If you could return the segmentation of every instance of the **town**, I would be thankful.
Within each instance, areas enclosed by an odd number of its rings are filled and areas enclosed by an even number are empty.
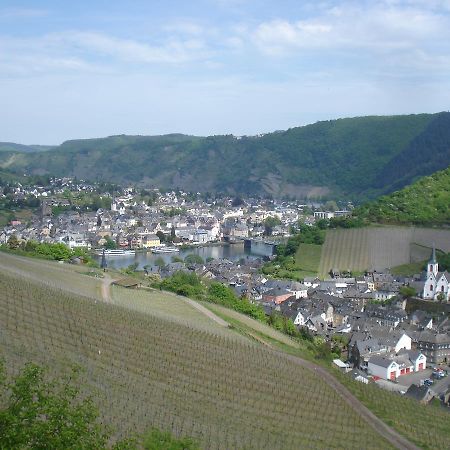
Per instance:
[[[4,246],[32,241],[43,243],[62,243],[71,249],[82,248],[101,255],[108,250],[115,256],[127,251],[175,254],[181,249],[193,249],[204,246],[264,246],[263,255],[252,254],[233,260],[225,258],[181,258],[177,255],[165,260],[153,261],[142,268],[146,277],[168,278],[178,272],[194,272],[201,278],[217,281],[232,288],[236,295],[262,307],[267,316],[278,314],[291,321],[296,328],[328,343],[340,357],[333,361],[343,372],[364,383],[375,382],[381,387],[427,402],[436,397],[449,406],[450,388],[447,375],[450,358],[450,277],[448,272],[440,272],[434,247],[424,272],[413,277],[394,276],[388,271],[367,271],[361,274],[343,273],[330,268],[329,277],[306,276],[299,280],[274,279],[264,273],[264,265],[275,258],[277,245],[282,244],[297,230],[299,222],[311,227],[319,221],[351,215],[351,202],[340,210],[335,202],[301,204],[294,201],[284,201],[194,194],[181,191],[138,190],[134,188],[105,187],[70,178],[54,178],[45,186],[17,184],[3,188],[2,199],[17,205],[33,205],[36,212],[25,220],[13,215],[0,232],[0,243]],[[437,303],[443,308],[441,313],[426,312],[419,307],[427,301]],[[415,307],[408,307],[409,297],[416,297]]]

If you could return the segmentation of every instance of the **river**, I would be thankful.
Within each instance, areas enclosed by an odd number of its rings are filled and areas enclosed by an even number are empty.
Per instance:
[[[243,243],[235,244],[213,245],[202,247],[197,247],[186,249],[182,249],[179,253],[161,254],[154,254],[150,251],[146,252],[139,252],[134,255],[112,256],[106,256],[108,267],[118,269],[125,268],[133,264],[138,263],[138,269],[142,269],[146,265],[154,265],[156,258],[161,258],[167,263],[171,263],[173,257],[185,258],[188,254],[195,254],[201,256],[205,262],[207,258],[220,259],[228,259],[232,261],[237,261],[242,258],[253,258],[272,255],[272,246],[261,243],[253,243],[251,249],[244,248]],[[99,263],[102,257],[97,257]]]

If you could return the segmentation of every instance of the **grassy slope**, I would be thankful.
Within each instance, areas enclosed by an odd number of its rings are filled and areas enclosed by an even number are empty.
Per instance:
[[[204,448],[252,448],[283,449],[303,447],[314,448],[386,448],[386,443],[370,429],[336,393],[310,372],[259,345],[220,335],[173,321],[79,297],[33,283],[18,280],[3,273],[0,277],[0,334],[2,354],[6,359],[7,365],[15,370],[26,361],[46,362],[54,368],[58,361],[78,362],[87,368],[85,379],[87,392],[92,393],[100,407],[102,421],[118,429],[118,435],[124,435],[129,429],[141,432],[153,425],[170,430],[179,435],[191,435],[198,439]]]
[[[300,244],[295,256],[296,263],[303,271],[308,272],[313,274],[317,274],[319,267],[321,255],[322,247],[321,245],[309,244],[304,244]]]
[[[447,169],[436,173],[428,177],[424,177],[401,190],[380,198],[375,201],[362,206],[356,209],[355,214],[370,221],[380,223],[407,224],[450,224],[450,166]]]
[[[445,131],[446,123],[450,130],[450,114],[442,113],[435,115],[426,114],[403,116],[375,117],[363,117],[320,122],[315,124],[257,137],[244,137],[238,140],[230,136],[212,136],[204,138],[177,135],[148,137],[140,136],[117,136],[101,139],[69,141],[52,151],[29,154],[0,153],[0,165],[19,171],[46,172],[58,175],[75,175],[82,178],[99,179],[125,183],[130,182],[169,188],[176,186],[190,190],[216,191],[259,194],[264,190],[276,196],[320,194],[330,192],[334,195],[343,194],[360,199],[391,191],[396,179],[379,186],[379,174],[400,155],[407,157],[428,151],[430,163],[422,174],[416,165],[411,168],[399,163],[396,168],[404,186],[414,177],[431,173],[444,167],[448,157],[445,145],[450,138]],[[442,129],[429,130],[435,122],[443,122]],[[425,136],[429,139],[418,139]]]
[[[131,310],[167,320],[175,321],[186,326],[194,326],[199,329],[203,329],[211,333],[225,335],[231,338],[231,333],[226,328],[218,327],[215,322],[188,304],[180,297],[165,291],[149,290],[134,290],[113,286],[112,289],[112,303],[116,305],[124,307]]]
[[[87,271],[85,267],[73,265],[63,264],[53,261],[23,257],[10,254],[4,252],[0,252],[0,270],[3,272],[23,277],[32,281],[36,281],[51,287],[68,291],[80,295],[101,300],[101,283],[100,279],[80,274]]]

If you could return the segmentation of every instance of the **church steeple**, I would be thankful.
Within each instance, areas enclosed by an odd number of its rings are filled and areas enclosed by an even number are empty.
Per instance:
[[[430,259],[427,264],[427,275],[429,276],[433,273],[435,277],[438,273],[438,263],[436,257],[435,245],[433,244],[432,250],[431,254]]]
[[[435,247],[435,246],[433,243],[432,251],[429,262],[429,264],[433,264],[437,263]]]

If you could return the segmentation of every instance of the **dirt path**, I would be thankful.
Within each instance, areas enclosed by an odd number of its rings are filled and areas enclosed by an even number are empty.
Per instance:
[[[103,301],[107,303],[111,303],[111,283],[114,281],[109,274],[105,272],[104,274],[104,278],[102,279],[101,288],[101,294]]]

